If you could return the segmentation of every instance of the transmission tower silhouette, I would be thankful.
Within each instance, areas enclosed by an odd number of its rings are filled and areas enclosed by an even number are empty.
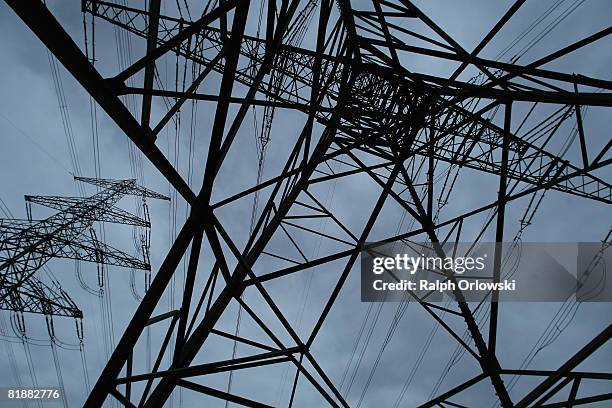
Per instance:
[[[60,287],[52,287],[42,282],[35,274],[52,258],[63,258],[97,263],[100,269],[107,265],[144,270],[150,270],[149,253],[149,237],[142,244],[142,252],[144,259],[138,259],[99,240],[92,226],[96,222],[110,222],[138,226],[149,229],[151,225],[145,203],[145,219],[140,218],[115,206],[120,199],[127,195],[167,200],[167,197],[137,185],[134,180],[112,180],[75,177],[75,180],[97,186],[101,190],[91,197],[25,196],[28,212],[28,220],[0,219],[0,309],[22,313],[26,312],[55,316],[66,316],[81,318],[83,314],[69,295]],[[57,211],[53,216],[40,220],[32,220],[31,204],[47,207]]]
[[[486,231],[492,231],[496,242],[512,241],[506,216],[509,205],[527,202],[516,239],[528,227],[547,192],[605,206],[612,202],[612,186],[605,177],[610,161],[610,138],[599,144],[589,134],[587,108],[609,109],[612,105],[612,82],[580,72],[563,72],[556,62],[590,52],[612,34],[610,27],[546,52],[524,64],[525,50],[506,61],[481,55],[526,3],[516,0],[470,52],[410,0],[266,1],[225,0],[167,5],[158,0],[128,6],[121,2],[83,0],[81,5],[86,33],[84,52],[44,4],[38,1],[4,0],[116,124],[186,202],[188,215],[88,398],[85,407],[99,407],[112,398],[127,407],[157,407],[167,405],[178,388],[244,406],[265,407],[279,404],[262,400],[264,386],[245,396],[231,378],[236,372],[253,381],[262,379],[259,370],[281,365],[291,367],[289,407],[305,392],[317,394],[320,406],[361,406],[370,381],[366,382],[359,401],[353,404],[319,356],[315,346],[329,326],[330,317],[367,241],[427,240],[439,250],[445,241],[480,240]],[[611,324],[572,352],[560,365],[542,371],[503,366],[498,335],[501,307],[493,294],[491,303],[468,304],[457,289],[454,304],[419,303],[420,308],[477,368],[478,374],[428,398],[420,407],[462,406],[456,398],[485,390],[501,407],[568,406],[612,399],[610,392],[584,397],[578,393],[588,380],[612,381],[611,373],[575,370],[612,337]],[[160,142],[164,129],[178,128],[181,109],[199,100],[210,104],[211,122],[197,127],[197,142],[204,145],[202,187],[194,189],[190,174],[185,180],[185,163],[169,160]],[[323,301],[308,307],[317,314],[307,327],[289,318],[290,310],[272,289],[298,276],[316,274],[323,268],[334,280]],[[138,56],[110,75],[98,71],[96,47],[110,43],[109,24],[122,41],[140,41]],[[164,325],[153,365],[145,370],[135,351],[151,328]],[[254,129],[257,169],[229,179],[221,174],[246,167],[244,136]],[[185,261],[186,272],[177,307],[164,312],[162,299]],[[290,148],[273,150],[277,166],[264,172],[265,155],[279,138]],[[334,208],[325,200],[325,190],[343,184],[335,194],[344,196],[342,208]],[[512,391],[510,376],[535,379],[522,392]],[[504,253],[495,253],[494,283],[502,278]],[[402,223],[389,226],[387,210],[391,205],[402,213]],[[240,325],[248,320],[267,340],[253,339]],[[201,383],[221,373],[229,376],[227,387]],[[371,184],[367,196],[349,193],[366,179]],[[472,201],[459,191],[459,183],[466,183],[480,200]],[[95,260],[96,251],[74,251],[70,245],[68,254]],[[314,256],[305,250],[308,240],[323,242]],[[232,350],[230,358],[220,359],[216,349]],[[130,103],[138,97],[140,113],[130,112]],[[495,194],[483,188],[485,178],[495,186]],[[243,184],[252,173],[257,175],[255,185]],[[245,123],[250,113],[256,118],[254,128]],[[325,222],[326,228],[313,226],[313,220]],[[161,69],[173,80],[162,81]],[[234,321],[235,330],[228,330],[227,321]]]

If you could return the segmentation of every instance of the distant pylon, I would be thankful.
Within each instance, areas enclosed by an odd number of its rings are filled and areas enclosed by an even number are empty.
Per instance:
[[[142,245],[143,260],[138,259],[102,242],[98,239],[92,226],[96,221],[117,223],[151,228],[146,204],[143,219],[114,206],[124,195],[136,195],[144,198],[169,199],[165,196],[137,185],[135,180],[115,180],[75,177],[76,180],[98,186],[101,190],[91,197],[25,196],[28,207],[28,220],[0,219],[0,309],[60,316],[82,317],[82,312],[68,294],[59,287],[55,288],[45,284],[37,278],[36,273],[52,258],[65,258],[93,262],[103,265],[112,265],[150,271],[148,252],[148,238]],[[32,220],[30,207],[32,203],[58,210],[53,216],[40,220]]]

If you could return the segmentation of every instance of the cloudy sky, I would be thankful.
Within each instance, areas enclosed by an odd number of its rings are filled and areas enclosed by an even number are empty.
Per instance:
[[[94,144],[100,155],[100,177],[122,179],[137,175],[146,187],[171,196],[172,202],[148,200],[152,223],[151,263],[155,274],[186,214],[186,206],[145,158],[131,150],[129,140],[101,109],[97,108],[97,143],[93,134],[90,97],[5,4],[0,2],[0,147],[0,196],[14,218],[25,218],[23,195],[79,195],[80,187],[71,179],[76,170],[72,150],[82,176],[96,176]],[[456,357],[456,342],[416,304],[372,304],[360,302],[358,267],[354,267],[311,351],[351,405],[372,406],[415,406],[480,372],[471,356]],[[69,406],[80,406],[134,311],[144,290],[144,272],[109,267],[103,297],[88,293],[77,279],[73,261],[53,260],[47,265],[84,312],[84,354],[80,353],[72,319],[55,319],[56,333],[64,348],[57,347],[55,360],[42,317],[26,316],[28,346],[13,336],[9,313],[2,313],[3,338],[1,386],[29,385],[56,386],[62,376]],[[609,26],[610,12],[607,0],[569,1],[529,1],[481,55],[506,61],[525,50],[518,63],[524,64]],[[522,241],[597,241],[604,238],[610,227],[610,211],[607,205],[550,190],[522,236]],[[172,123],[160,134],[157,144],[196,192],[201,185],[214,110],[213,102],[185,103],[179,124]],[[266,288],[302,338],[307,338],[345,263],[337,261],[267,284]],[[503,367],[518,368],[563,305],[556,303],[516,304],[500,306],[499,359]],[[472,50],[513,2],[433,0],[415,3],[468,51]],[[555,369],[609,323],[610,305],[582,304],[561,323],[565,329],[535,356],[528,368]],[[312,192],[354,231],[360,231],[381,190],[366,174],[313,187]],[[254,115],[249,112],[215,184],[212,201],[218,201],[255,184],[258,158],[253,133]],[[276,406],[287,405],[296,367],[283,364],[236,373],[232,392]],[[496,200],[498,177],[464,169],[440,219],[445,219]],[[143,55],[143,40],[130,39],[131,54],[126,53],[126,37],[107,23],[96,21],[97,68],[107,77]],[[305,116],[294,111],[277,110],[267,151],[264,180],[279,173],[305,121]],[[545,67],[609,80],[611,43],[602,40],[580,52]],[[218,211],[218,217],[241,250],[248,236],[253,198],[247,198]],[[415,225],[396,203],[386,205],[374,226],[370,241],[409,231]],[[49,1],[47,5],[78,45],[83,46],[83,16],[78,1]],[[590,108],[585,115],[585,132],[594,152],[608,141],[612,118],[604,108]],[[144,372],[154,359],[167,327],[165,323],[144,333],[135,350],[135,372]],[[347,247],[292,230],[309,260]],[[287,345],[291,340],[254,289],[248,289],[244,298]],[[448,76],[456,65],[403,55],[402,63],[412,71]],[[195,360],[201,363],[230,358],[233,344],[212,336]],[[494,394],[490,382],[484,381],[457,401],[471,407],[492,406]],[[155,314],[178,308],[185,266],[182,262]],[[106,225],[106,243],[134,254],[131,228]],[[515,201],[508,207],[506,237],[514,238],[530,198]],[[295,406],[322,406],[325,402],[302,376],[299,380]],[[609,372],[612,350],[607,344],[578,369]],[[200,397],[207,406],[224,406],[222,401],[185,391],[173,393],[172,406],[189,406]],[[267,250],[295,260],[300,255],[281,232],[271,240]],[[210,246],[204,244],[196,290],[199,295],[212,265]],[[271,342],[243,312],[240,334],[271,345]],[[174,90],[174,56],[158,66],[159,81]],[[217,327],[233,333],[239,308],[233,301]],[[96,265],[81,264],[81,272],[88,290],[98,291]],[[552,153],[560,151],[575,125],[566,122],[549,146]],[[288,265],[270,257],[262,257],[253,268],[259,275]],[[474,239],[486,219],[481,215],[464,224],[464,240]],[[198,381],[225,390],[228,374],[214,374]],[[604,383],[584,382],[579,396],[609,391]],[[501,58],[502,51],[544,14],[542,22]],[[220,75],[214,74],[199,88],[202,93],[217,93]],[[535,382],[521,379],[510,393],[517,401]],[[252,4],[246,32],[256,34],[258,5]],[[67,132],[58,101],[58,80],[70,121]],[[166,112],[163,100],[154,99],[153,123]],[[517,104],[513,127],[517,127],[530,104]],[[310,226],[340,235],[332,223],[319,221]],[[136,201],[126,196],[120,207],[135,212]],[[579,164],[576,142],[564,157]],[[304,48],[314,47],[313,27],[305,34]],[[163,13],[178,15],[174,2],[164,2]],[[539,106],[535,113],[540,120],[554,108]],[[532,38],[543,30],[547,35],[533,47],[528,47]],[[192,15],[202,12],[201,2],[189,2]],[[448,319],[450,325],[463,334],[463,321]],[[238,356],[253,354],[257,350],[238,346]],[[49,216],[45,209],[34,209],[35,219]],[[498,125],[504,120],[501,109],[491,120]],[[369,1],[352,1],[354,9],[364,8]],[[600,178],[610,180],[610,170],[597,171]],[[244,95],[246,87],[236,86],[234,95]],[[493,227],[488,229],[483,239],[494,239]],[[467,80],[476,72],[468,70],[460,79]],[[95,187],[84,186],[87,195],[95,194]],[[404,26],[424,30],[409,20]],[[139,106],[139,100],[127,100],[128,105]],[[568,16],[557,25],[553,23],[567,12]],[[129,4],[141,8],[142,0]],[[489,324],[482,320],[483,333]]]

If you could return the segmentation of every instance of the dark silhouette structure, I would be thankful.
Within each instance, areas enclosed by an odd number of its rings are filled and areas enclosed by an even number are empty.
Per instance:
[[[95,231],[92,227],[95,222],[111,222],[150,228],[147,211],[144,220],[114,205],[125,195],[136,195],[144,198],[167,199],[167,197],[137,185],[134,180],[110,180],[75,177],[76,180],[98,186],[101,191],[90,197],[24,196],[29,209],[27,220],[7,219],[0,219],[1,240],[0,245],[0,309],[56,316],[82,317],[82,312],[66,292],[59,288],[52,287],[42,282],[35,275],[51,258],[64,258],[97,263],[100,269],[107,265],[146,270],[151,270],[148,259],[149,242],[142,242],[142,252],[145,259],[141,260],[108,245],[98,239]],[[32,220],[31,203],[57,210],[55,214],[42,220]]]
[[[126,406],[161,407],[178,386],[248,407],[270,406],[259,400],[197,383],[189,378],[290,362],[295,369],[289,406],[293,405],[298,381],[309,383],[330,406],[350,406],[337,386],[322,368],[311,349],[375,225],[387,202],[398,206],[416,223],[408,232],[385,232],[384,241],[423,238],[435,243],[461,238],[462,225],[487,212],[497,242],[503,242],[506,206],[525,197],[532,209],[548,190],[608,204],[612,201],[612,186],[598,175],[610,162],[610,141],[596,148],[585,133],[583,110],[586,106],[612,107],[611,81],[547,68],[549,64],[610,38],[610,27],[525,64],[482,58],[480,54],[526,2],[517,0],[471,52],[465,49],[409,0],[333,1],[298,0],[255,2],[228,0],[205,3],[201,14],[193,15],[184,7],[172,15],[161,14],[161,0],[149,0],[145,7],[95,0],[83,0],[82,10],[86,18],[109,23],[122,33],[146,42],[145,54],[113,76],[103,77],[86,55],[43,4],[35,0],[4,0],[187,202],[191,211],[84,406],[100,406],[111,396]],[[576,367],[610,339],[612,325],[578,348],[571,358],[549,372],[501,367],[497,342],[499,306],[494,296],[483,322],[457,292],[455,305],[419,304],[479,367],[482,373],[424,403],[422,407],[462,406],[452,401],[486,380],[502,407],[570,406],[612,399],[610,393],[578,399],[579,384],[595,379],[612,380],[612,374],[575,371]],[[194,190],[156,144],[159,134],[190,99],[214,102],[214,120],[202,136],[208,143],[202,187]],[[332,262],[343,262],[340,274],[307,337],[300,336],[265,285],[295,274],[305,274]],[[257,184],[220,200],[214,193],[221,167],[226,166],[250,109],[264,113],[256,134],[259,160]],[[357,175],[368,177],[377,187],[375,201],[360,203],[361,223],[349,225],[340,212],[327,208],[316,189]],[[465,209],[446,218],[439,215],[456,183],[465,173],[494,176],[499,190],[486,204]],[[305,118],[291,139],[293,146],[276,175],[263,179],[262,169],[274,119],[290,110]],[[134,348],[148,326],[164,321],[171,322],[151,372],[133,373]],[[267,334],[270,345],[219,329],[218,322],[232,304]],[[247,237],[232,237],[217,214],[238,201],[257,202]],[[195,363],[212,337],[257,348],[261,352],[208,363]],[[189,260],[179,308],[168,313],[153,314],[183,257]],[[156,67],[166,58],[177,63],[176,78],[189,68],[192,78],[182,87],[163,87],[157,79]],[[291,341],[270,327],[242,296],[248,290],[257,293]],[[576,158],[553,153],[553,142],[560,128],[570,123],[576,134],[569,143],[578,153]],[[510,375],[538,377],[540,382],[518,400],[511,398],[506,378]],[[322,237],[332,250],[312,259],[301,252],[297,229],[302,237]],[[450,77],[417,70],[411,65],[416,57],[452,68]],[[298,259],[273,249],[272,240],[282,234],[300,255]],[[255,269],[264,257],[286,262],[281,268],[256,274]],[[211,249],[215,265],[208,271],[197,267],[203,246]],[[153,98],[167,101],[166,110],[156,124],[152,119]],[[141,113],[137,119],[121,97],[139,95]],[[308,219],[325,219],[336,232],[330,234],[309,226]],[[572,386],[565,402],[542,405],[566,386]],[[500,280],[503,254],[497,253],[493,280]],[[220,79],[209,94],[201,90],[215,74]],[[162,360],[172,349],[171,364],[161,368]],[[207,283],[203,289],[194,284],[201,275]],[[465,335],[455,329],[459,321],[465,329]],[[522,225],[531,223],[528,210]]]

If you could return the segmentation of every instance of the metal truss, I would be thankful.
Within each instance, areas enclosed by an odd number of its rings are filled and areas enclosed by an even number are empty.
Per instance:
[[[84,406],[100,407],[111,395],[126,407],[163,407],[177,386],[245,406],[269,406],[261,401],[197,383],[192,378],[285,363],[296,367],[289,407],[293,404],[300,377],[331,406],[350,406],[336,385],[319,363],[312,347],[386,204],[396,205],[416,222],[408,232],[385,231],[381,242],[422,237],[438,247],[453,234],[459,241],[463,224],[492,210],[496,241],[504,241],[505,206],[521,198],[537,200],[536,196],[548,190],[606,204],[612,203],[612,185],[601,176],[610,163],[610,143],[594,148],[585,134],[583,107],[612,107],[611,81],[547,69],[547,65],[610,37],[610,27],[526,64],[507,63],[484,58],[479,55],[526,1],[517,0],[470,53],[409,0],[375,0],[359,2],[358,9],[348,0],[250,2],[242,0],[216,2],[194,18],[161,14],[160,0],[150,0],[146,8],[95,0],[83,0],[82,11],[97,21],[103,20],[146,43],[145,54],[115,76],[103,77],[51,13],[39,0],[4,0],[187,202],[191,211]],[[591,379],[612,380],[611,373],[578,372],[574,369],[610,339],[610,325],[563,364],[548,371],[510,369],[500,366],[497,344],[498,302],[491,303],[487,329],[475,317],[476,313],[457,290],[457,303],[448,308],[420,301],[420,305],[477,364],[481,373],[421,406],[462,406],[451,400],[486,380],[502,407],[570,406],[612,399],[611,393],[577,399],[580,383]],[[214,194],[221,169],[232,164],[228,158],[250,109],[265,109],[260,146],[268,144],[270,123],[287,109],[302,115],[304,124],[292,135],[294,144],[278,174],[221,200]],[[156,144],[157,137],[188,100],[210,101],[214,107],[202,187],[195,192]],[[301,337],[264,285],[340,261],[342,269],[308,336]],[[326,207],[316,188],[358,175],[365,176],[378,188],[376,199],[360,207],[361,223],[349,226],[340,212]],[[468,179],[474,174],[493,176],[500,189],[487,203],[443,218],[456,179]],[[247,236],[231,236],[219,213],[238,202],[248,201],[265,192],[265,200]],[[162,321],[170,323],[151,371],[134,374],[134,349],[146,328]],[[156,64],[171,56],[197,67],[185,89],[167,89],[155,85]],[[237,305],[267,335],[270,345],[222,330],[218,324],[229,308]],[[211,338],[253,346],[261,352],[220,361],[197,363],[197,357],[207,355]],[[188,262],[180,309],[153,315],[182,258]],[[508,375],[535,376],[542,380],[519,400],[512,399],[505,380]],[[411,57],[428,57],[432,62],[456,67],[448,78],[409,68]],[[578,159],[555,154],[554,142],[564,125],[577,128],[570,145],[578,152]],[[83,226],[97,217],[131,224],[133,218],[117,210],[111,197],[95,199],[106,204],[104,214],[92,213],[78,224]],[[270,327],[242,295],[248,290],[257,294],[284,334]],[[303,238],[322,238],[329,248],[325,254],[310,260],[300,249]],[[141,95],[141,117],[135,119],[121,99],[126,95]],[[52,255],[88,258],[93,253],[76,244]],[[156,123],[152,122],[152,98],[168,101],[167,110]],[[213,267],[204,271],[198,264],[203,247],[212,249]],[[334,233],[319,231],[306,222],[313,218],[326,219],[333,227]],[[260,10],[264,21],[260,36],[245,31]],[[272,241],[280,236],[294,247],[295,254],[276,251]],[[572,388],[566,403],[546,403],[569,384]],[[277,270],[261,269],[262,258],[285,262]],[[214,76],[217,92],[203,93],[198,90]],[[305,30],[311,30],[314,39],[308,48],[299,41]],[[45,204],[62,210],[69,204],[48,198]],[[531,116],[536,104],[550,108],[546,114]],[[500,279],[501,253],[496,253],[495,281]],[[207,282],[204,288],[195,287],[198,276]],[[465,328],[467,337],[456,330],[457,322]],[[475,73],[474,79],[464,79],[467,72]],[[169,354],[168,367],[160,365]]]
[[[145,259],[141,260],[99,241],[92,226],[96,222],[112,222],[149,228],[150,224],[146,211],[144,220],[114,206],[124,195],[134,195],[143,197],[168,200],[167,197],[137,185],[134,180],[109,180],[75,177],[79,181],[95,185],[101,189],[98,193],[90,197],[25,196],[28,207],[28,220],[0,219],[0,309],[23,313],[28,312],[56,316],[82,317],[82,313],[68,294],[59,287],[54,288],[40,281],[35,274],[52,258],[63,258],[96,263],[101,266],[110,265],[136,269],[150,270],[148,255],[148,243],[144,244],[142,251]],[[32,203],[58,210],[54,215],[42,220],[32,220],[31,207]]]

